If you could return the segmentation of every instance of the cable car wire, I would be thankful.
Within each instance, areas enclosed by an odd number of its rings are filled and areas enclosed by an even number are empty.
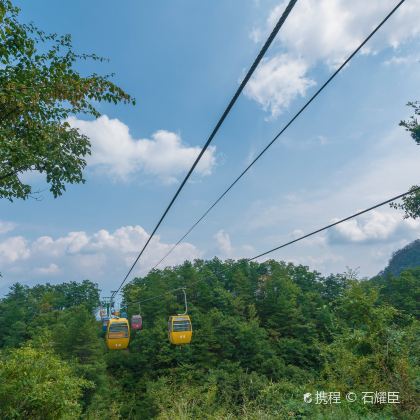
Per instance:
[[[236,184],[274,143],[303,112],[312,102],[327,86],[338,74],[364,46],[370,39],[384,24],[406,0],[401,0],[376,27],[354,51],[341,65],[314,94],[300,109],[281,130],[264,148],[230,185],[213,203],[203,214],[187,231],[171,248],[158,263],[154,265],[153,269],[157,268],[180,244],[211,211],[228,193]]]
[[[161,294],[147,298],[138,301],[132,302],[128,302],[124,305],[121,307],[127,308],[129,304],[130,305],[135,305],[143,303],[149,301],[155,300],[166,295],[171,294],[177,291],[184,290],[187,288],[186,286],[178,288],[169,290]]]
[[[264,252],[257,255],[251,258],[245,259],[248,261],[252,261],[275,251],[300,241],[321,232],[331,228],[349,220],[371,211],[384,205],[390,203],[406,196],[414,193],[420,191],[420,187],[417,187],[399,195],[368,208],[351,215],[321,228],[313,231],[300,237],[276,247]]]
[[[268,250],[250,258],[244,258],[243,261],[252,261],[280,249],[284,248],[316,234],[329,229],[347,221],[385,205],[393,202],[406,196],[420,191],[420,187],[416,187],[411,189],[408,191],[381,202],[375,205],[346,217],[323,227],[310,232],[310,233],[304,235]],[[191,283],[190,285],[170,290],[162,294],[151,297],[138,302],[128,302],[126,306],[131,305],[138,304],[146,301],[153,300],[176,291],[189,288],[202,280],[200,279]],[[228,267],[215,274],[218,276],[229,270],[232,267]]]
[[[273,30],[263,46],[231,100],[221,116],[200,152],[184,179],[181,183],[159,220],[128,272],[116,291],[112,295],[113,298],[119,291],[124,284],[142,255],[172,206],[188,180],[221,126],[233,107],[235,103],[271,44],[293,8],[298,0],[290,0],[287,6]]]

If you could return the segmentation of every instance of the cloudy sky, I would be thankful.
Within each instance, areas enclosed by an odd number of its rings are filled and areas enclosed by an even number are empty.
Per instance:
[[[78,52],[93,52],[110,58],[109,64],[82,64],[81,72],[116,73],[115,81],[137,99],[137,106],[99,105],[103,115],[95,121],[79,114],[69,122],[91,138],[93,152],[86,172],[87,184],[69,187],[64,196],[53,200],[40,176],[24,175],[40,191],[38,200],[0,202],[0,293],[4,295],[12,282],[34,283],[90,279],[100,284],[106,294],[120,282],[134,259],[259,49],[284,9],[286,2],[267,0],[148,2],[107,0],[60,2],[45,0],[34,3],[19,1],[24,21],[33,21],[46,31],[71,33]],[[405,102],[420,98],[420,0],[408,0],[355,59],[290,128],[183,244],[165,261],[169,265],[195,258],[230,258],[249,257],[402,192],[420,181],[420,150],[397,123],[411,114]],[[234,178],[273,137],[328,76],[396,4],[396,0],[299,0],[281,32],[156,236],[134,274],[145,274]],[[420,236],[420,222],[403,220],[400,212],[383,208],[271,255],[275,258],[304,264],[325,274],[359,268],[361,276],[373,275],[385,266],[392,252]]]

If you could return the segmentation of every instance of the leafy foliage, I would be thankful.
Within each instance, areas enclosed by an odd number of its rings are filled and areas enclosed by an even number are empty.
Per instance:
[[[402,198],[402,203],[391,203],[390,206],[396,209],[400,209],[404,211],[404,219],[410,218],[415,219],[420,217],[420,190],[417,190],[419,186],[415,185],[410,188],[410,191],[414,191],[412,193]]]
[[[420,115],[420,104],[419,100],[414,102],[409,102],[407,105],[413,108],[414,114],[408,121],[402,121],[400,122],[400,126],[402,126],[407,130],[418,145],[420,145],[420,125],[416,117]]]
[[[120,88],[110,81],[110,75],[102,76],[95,74],[83,77],[76,69],[78,62],[86,60],[105,61],[94,54],[78,54],[74,52],[70,35],[47,34],[32,25],[21,24],[18,20],[19,9],[13,6],[10,0],[0,0],[0,194],[0,198],[12,199],[17,198],[26,199],[32,194],[32,188],[22,180],[21,174],[28,171],[35,171],[45,174],[47,182],[54,197],[61,195],[66,188],[66,183],[76,183],[85,182],[82,172],[86,165],[85,157],[90,154],[90,144],[89,139],[70,126],[67,120],[70,115],[85,114],[97,117],[101,115],[92,103],[103,101],[113,103],[134,103],[133,99]]]
[[[391,207],[398,209],[402,209],[405,213],[404,218],[411,218],[415,219],[420,217],[420,190],[418,190],[409,195],[402,198],[402,203],[391,203]],[[410,102],[406,105],[413,108],[414,113],[409,120],[405,120],[401,121],[399,125],[404,127],[410,134],[412,138],[416,143],[418,145],[420,145],[420,125],[417,118],[420,114],[420,104],[419,100],[414,102]],[[414,190],[418,188],[418,185],[413,185],[410,190]]]
[[[160,419],[233,418],[257,419],[302,418],[347,418],[351,419],[416,418],[419,414],[416,402],[420,369],[418,349],[420,339],[417,302],[420,280],[419,268],[404,271],[398,276],[386,276],[360,281],[346,274],[323,277],[305,267],[273,261],[262,263],[213,260],[196,262],[149,273],[145,278],[136,278],[124,288],[124,300],[130,315],[140,312],[136,301],[161,296],[140,304],[145,328],[139,332],[133,331],[129,351],[106,352],[99,324],[93,314],[98,295],[96,286],[90,282],[28,287],[14,285],[9,294],[0,303],[0,343],[7,360],[19,351],[35,351],[62,362],[69,370],[69,377],[80,379],[73,418],[156,418]],[[366,405],[361,402],[330,405],[304,404],[303,393],[321,390],[341,392],[388,391],[400,392],[401,404]],[[194,332],[191,345],[180,347],[170,345],[167,338],[167,317],[183,309],[183,294],[165,292],[186,285]],[[56,408],[54,400],[47,399],[42,403]],[[25,410],[37,410],[36,402],[29,404]],[[23,396],[23,390],[16,387],[15,393]]]
[[[58,285],[38,285],[32,288],[18,284],[12,286],[8,295],[0,301],[0,347],[12,347],[20,345],[31,337],[31,331],[43,321],[47,325],[51,317],[54,324],[58,319],[58,315],[64,310],[81,305],[91,312],[99,305],[99,291],[97,285],[87,280],[81,283],[71,282]]]
[[[381,288],[381,300],[399,310],[401,315],[405,315],[414,316],[418,319],[420,319],[420,310],[419,306],[420,298],[420,268],[416,268],[403,271],[398,277],[391,274],[374,279],[373,282]]]
[[[73,419],[78,417],[81,413],[80,397],[84,388],[91,388],[93,384],[76,376],[71,367],[48,350],[33,348],[30,344],[10,352],[2,352],[2,358],[0,362],[0,381],[2,385],[0,389],[0,412],[3,418],[13,419],[17,418],[46,419]]]

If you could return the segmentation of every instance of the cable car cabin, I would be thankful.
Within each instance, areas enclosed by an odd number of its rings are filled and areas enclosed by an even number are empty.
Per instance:
[[[109,319],[108,317],[104,317],[103,319],[102,317],[102,329],[105,333],[107,331]]]
[[[136,330],[141,330],[142,328],[142,319],[141,315],[133,315],[131,319],[131,329]]]
[[[171,344],[177,345],[188,344],[191,342],[192,334],[192,326],[190,318],[188,315],[179,315],[175,316],[170,316],[168,323],[168,334]]]
[[[128,320],[125,318],[111,318],[108,323],[108,326],[106,336],[106,342],[108,349],[113,350],[122,350],[127,348],[129,343],[130,333]]]

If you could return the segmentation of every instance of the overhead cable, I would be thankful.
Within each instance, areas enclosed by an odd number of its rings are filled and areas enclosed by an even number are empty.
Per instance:
[[[396,11],[406,0],[402,0],[397,4],[379,24],[341,65],[298,111],[281,130],[264,148],[240,174],[218,198],[213,203],[203,214],[187,231],[154,266],[153,269],[157,268],[180,244],[211,211],[228,193],[236,184],[250,169],[264,154],[301,114],[340,72],[351,60],[365,45],[370,39],[382,26]]]
[[[191,167],[172,198],[149,237],[118,288],[112,296],[119,292],[149,244],[161,224],[188,180],[207,149],[210,145],[215,136],[233,107],[235,103],[251,77],[282,26],[298,0],[291,0],[284,11],[280,18],[252,65],[221,116]]]
[[[420,191],[420,187],[415,187],[404,193],[398,195],[365,209],[320,228],[312,231],[295,239],[270,249],[250,258],[244,258],[243,261],[253,261],[280,249],[284,248],[326,230],[364,214],[409,195],[413,194]],[[179,290],[185,289],[199,282],[201,280],[195,280],[190,285],[175,289],[170,290],[162,294],[145,299],[139,302],[129,303],[127,304],[134,304],[156,299],[169,293],[172,293]],[[223,270],[215,274],[220,275],[229,270],[230,266]]]

